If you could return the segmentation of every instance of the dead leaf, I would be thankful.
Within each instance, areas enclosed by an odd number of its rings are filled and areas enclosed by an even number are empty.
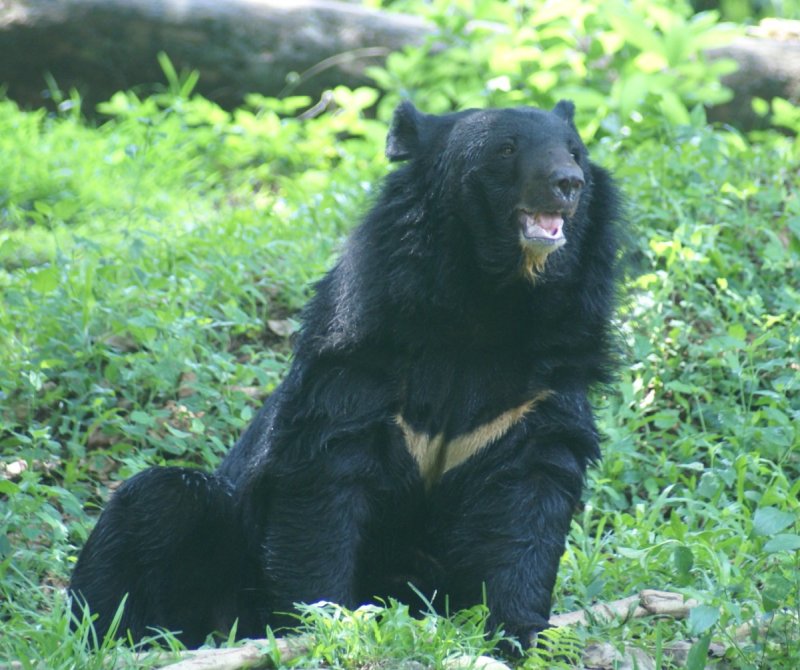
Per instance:
[[[267,325],[273,333],[281,337],[288,337],[295,333],[298,330],[299,324],[292,319],[283,319],[279,320],[268,320]]]

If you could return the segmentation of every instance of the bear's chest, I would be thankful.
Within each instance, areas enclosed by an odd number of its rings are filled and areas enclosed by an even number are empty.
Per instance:
[[[550,391],[537,389],[526,364],[511,352],[476,352],[470,355],[440,352],[436,355],[421,355],[408,365],[403,376],[402,399],[395,421],[407,450],[414,459],[427,486],[431,486],[446,473],[499,441],[546,397]]]

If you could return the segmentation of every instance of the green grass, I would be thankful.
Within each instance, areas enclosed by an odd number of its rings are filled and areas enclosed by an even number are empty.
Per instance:
[[[136,657],[123,645],[108,642],[98,655],[86,652],[87,622],[71,634],[63,587],[96,516],[116,483],[149,465],[190,463],[213,468],[287,369],[290,331],[314,281],[329,267],[346,232],[357,222],[387,166],[382,156],[386,109],[376,121],[362,114],[377,98],[374,90],[336,90],[337,108],[304,122],[294,116],[306,101],[253,98],[232,113],[189,95],[190,82],[166,71],[170,87],[149,99],[121,93],[101,107],[103,123],[84,121],[77,98],[59,114],[19,111],[12,102],[0,101],[0,541],[0,662],[16,660],[31,668],[151,667],[160,661]],[[598,640],[640,648],[669,667],[665,651],[677,640],[695,645],[685,667],[702,669],[709,640],[726,645],[725,668],[791,668],[800,666],[800,185],[800,143],[775,132],[751,137],[707,126],[700,110],[687,111],[682,124],[656,113],[626,114],[609,89],[609,106],[583,118],[594,158],[614,171],[629,199],[628,251],[619,318],[622,363],[618,382],[595,398],[605,440],[603,462],[593,471],[583,510],[576,515],[556,591],[555,611],[562,612],[654,588],[678,591],[702,603],[686,621],[644,619],[625,623],[597,624],[555,636],[555,651],[532,653],[522,663],[527,668],[559,667],[580,645]],[[302,621],[315,642],[303,663],[367,668],[395,658],[435,667],[454,654],[490,653],[493,642],[483,638],[481,608],[455,618],[414,620],[398,606],[349,614],[336,608],[309,608]],[[419,56],[412,51],[384,73],[384,84],[426,99],[445,70],[440,63],[425,83],[403,70]],[[487,77],[463,82],[463,104],[478,97]],[[475,51],[475,72],[492,72],[490,43],[481,38],[487,62]],[[509,99],[494,90],[487,102],[507,105],[527,84],[514,80]],[[746,623],[751,634],[733,636]]]
[[[343,235],[355,220],[381,165],[373,136],[383,128],[342,114],[336,121],[309,127],[260,108],[273,102],[254,99],[253,108],[228,115],[204,100],[140,100],[119,95],[104,109],[117,112],[109,123],[94,128],[73,114],[61,117],[19,112],[11,102],[0,102],[0,358],[0,446],[3,464],[28,469],[0,478],[0,545],[4,630],[37,625],[31,612],[51,610],[90,527],[90,516],[108,496],[109,486],[153,462],[215,464],[284,372],[289,351],[287,336],[272,332],[266,323],[289,321],[308,295],[309,284],[326,270]],[[336,136],[343,125],[364,134],[342,143]]]

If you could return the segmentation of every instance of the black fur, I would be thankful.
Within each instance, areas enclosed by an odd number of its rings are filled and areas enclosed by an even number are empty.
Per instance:
[[[95,628],[104,635],[120,599],[129,594],[120,628],[138,638],[159,627],[180,630],[187,645],[198,645],[209,632],[228,630],[237,618],[239,636],[262,635],[265,626],[291,624],[293,603],[330,600],[352,608],[380,596],[409,597],[408,581],[441,604],[447,595],[452,610],[487,600],[493,621],[524,641],[548,624],[551,595],[572,512],[580,496],[587,464],[599,456],[598,437],[587,395],[590,385],[608,380],[619,196],[607,172],[590,162],[573,124],[573,104],[562,100],[551,113],[535,109],[473,110],[442,116],[423,115],[407,102],[398,108],[387,142],[387,157],[404,163],[388,176],[377,202],[350,238],[337,265],[319,282],[306,310],[289,373],[214,475],[174,468],[146,470],[123,485],[108,504],[79,559],[71,583],[76,612],[85,602],[99,616]],[[411,452],[413,442],[428,464],[423,472]],[[522,230],[524,217],[548,228]],[[467,457],[449,464],[460,447]]]

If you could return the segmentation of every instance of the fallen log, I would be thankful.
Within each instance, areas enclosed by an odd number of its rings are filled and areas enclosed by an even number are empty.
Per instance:
[[[314,96],[340,83],[355,87],[369,83],[365,68],[383,62],[389,53],[419,42],[434,30],[431,24],[413,16],[370,9],[355,3],[327,0],[131,0],[0,0],[0,81],[8,86],[8,96],[28,106],[40,105],[47,96],[44,74],[48,71],[63,92],[76,87],[90,108],[116,91],[164,80],[156,55],[166,51],[177,70],[197,70],[200,75],[197,92],[226,107],[235,106],[251,91],[275,96],[286,90]]]
[[[698,605],[697,601],[684,598],[681,594],[655,590],[643,590],[639,594],[607,603],[599,603],[586,609],[552,616],[549,623],[554,627],[559,627],[577,625],[587,625],[594,620],[600,620],[609,621],[615,619],[625,620],[654,615],[669,616],[675,618],[687,617],[690,610]]]
[[[753,99],[759,98],[769,101],[776,97],[784,98],[795,104],[800,104],[800,21],[766,19],[760,24],[749,29],[747,35],[736,39],[729,45],[708,50],[709,59],[730,58],[737,62],[738,70],[723,78],[723,83],[733,91],[733,97],[729,102],[713,107],[708,114],[710,120],[729,124],[737,128],[748,130],[768,127],[770,120],[768,116],[760,116],[753,108]]]
[[[239,647],[223,649],[215,649],[184,652],[178,662],[164,666],[170,670],[255,670],[276,667],[276,664],[283,665],[308,652],[309,641],[302,637],[277,638],[273,641],[265,640],[256,640]]]
[[[164,666],[164,670],[259,670],[284,666],[308,651],[309,639],[302,637],[292,638],[280,638],[271,643],[267,640],[258,640],[236,648],[189,651],[182,653],[180,661]],[[509,666],[498,660],[487,656],[478,656],[456,655],[444,663],[445,670],[510,670]]]

